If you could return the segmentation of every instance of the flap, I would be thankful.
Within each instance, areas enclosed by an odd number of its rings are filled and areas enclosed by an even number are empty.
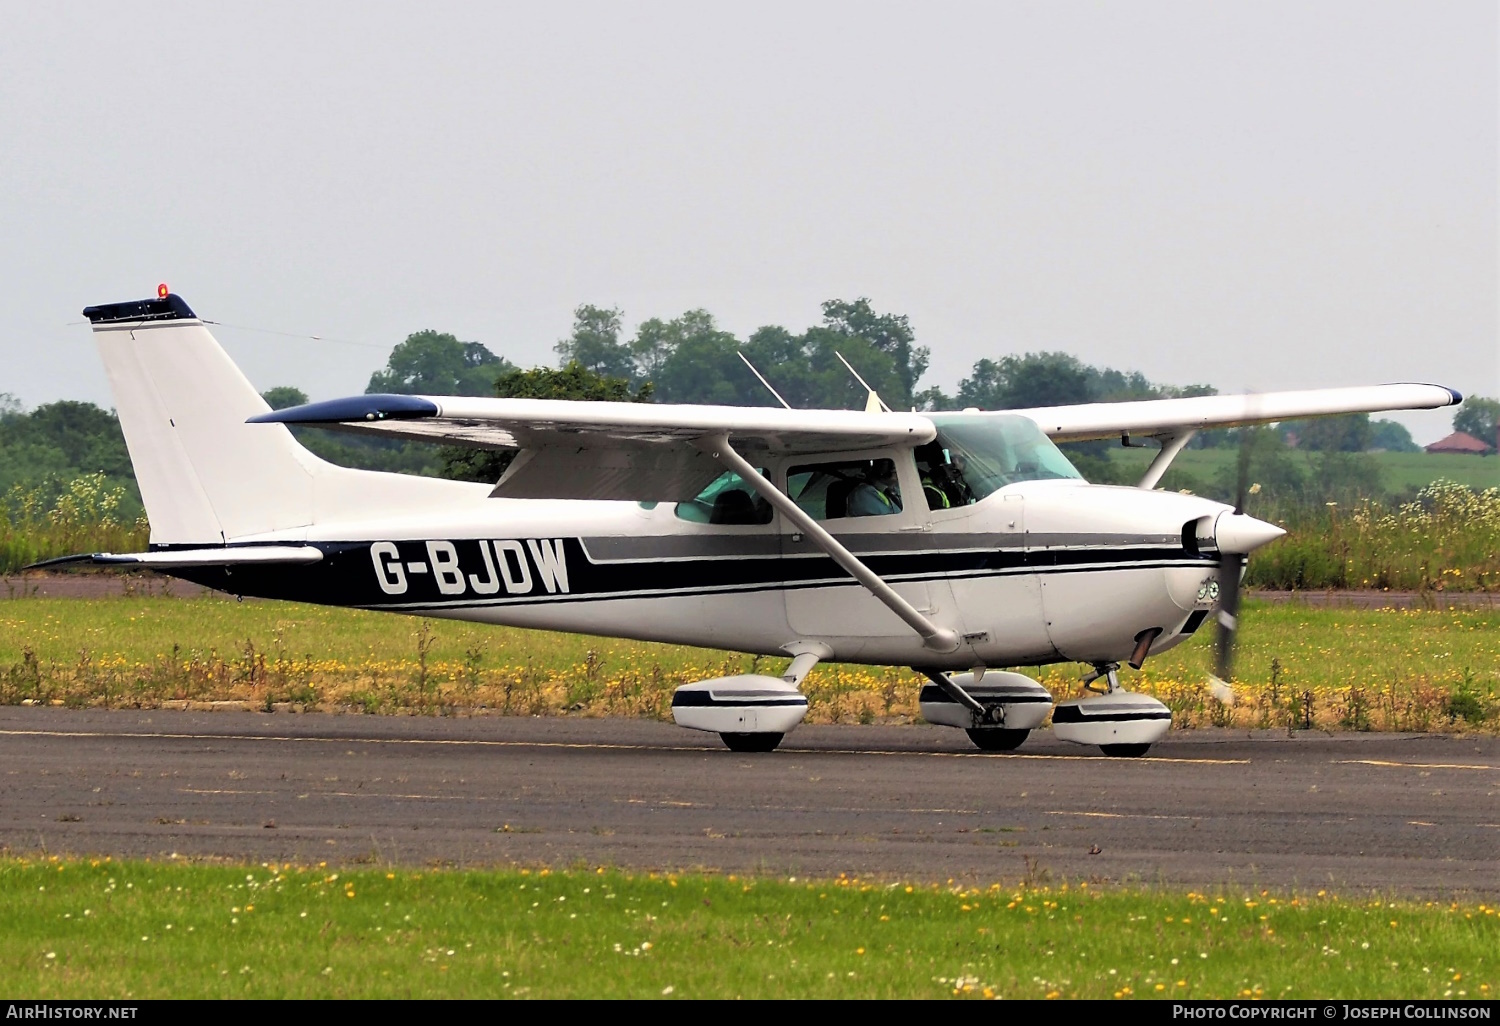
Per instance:
[[[643,501],[686,501],[694,497],[724,470],[709,454],[682,444],[612,448],[589,448],[548,446],[526,449],[515,458],[490,495],[494,498],[611,499]]]

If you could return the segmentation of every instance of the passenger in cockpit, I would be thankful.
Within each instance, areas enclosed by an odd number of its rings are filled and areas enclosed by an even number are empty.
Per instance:
[[[902,508],[897,486],[894,462],[888,459],[875,460],[864,480],[851,491],[848,500],[848,515],[852,517],[888,515],[900,512]]]

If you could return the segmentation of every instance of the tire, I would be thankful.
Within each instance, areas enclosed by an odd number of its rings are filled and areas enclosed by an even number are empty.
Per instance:
[[[1150,748],[1151,744],[1108,744],[1100,746],[1102,751],[1107,757],[1137,758],[1145,755]]]
[[[971,741],[980,749],[986,751],[1010,751],[1020,746],[1029,735],[1030,731],[1021,729],[988,728],[972,729],[965,730]]]
[[[784,734],[771,732],[741,733],[721,732],[720,737],[730,750],[743,753],[770,752],[776,749],[783,739]]]

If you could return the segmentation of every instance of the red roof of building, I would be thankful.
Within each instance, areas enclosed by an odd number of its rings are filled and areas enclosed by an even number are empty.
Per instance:
[[[1425,451],[1432,453],[1460,453],[1483,454],[1490,452],[1491,448],[1488,444],[1464,432],[1454,432],[1448,436],[1425,447]]]

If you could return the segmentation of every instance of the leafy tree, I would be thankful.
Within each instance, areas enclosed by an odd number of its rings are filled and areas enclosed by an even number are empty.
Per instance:
[[[523,370],[512,368],[497,378],[494,387],[495,394],[503,398],[646,402],[652,401],[653,386],[648,382],[633,391],[627,377],[609,377],[587,368],[575,361],[558,370],[542,367]],[[441,449],[441,477],[492,484],[498,480],[515,456],[512,450],[496,451],[444,445]]]
[[[1280,433],[1267,428],[1250,427],[1233,430],[1235,446],[1249,448],[1248,480],[1250,486],[1260,486],[1247,502],[1250,512],[1264,511],[1269,503],[1295,503],[1303,501],[1308,489],[1309,480],[1298,460],[1287,448]],[[1227,502],[1235,501],[1238,485],[1238,460],[1220,469],[1208,491],[1211,497]]]
[[[912,405],[916,410],[934,412],[957,410],[958,408],[955,398],[946,394],[940,386],[932,386],[918,392],[913,398]]]
[[[1466,433],[1492,446],[1496,445],[1496,424],[1500,417],[1500,401],[1480,396],[1471,396],[1465,400],[1453,420],[1454,430]]]
[[[759,328],[748,337],[741,350],[786,401],[795,408],[808,408],[817,404],[810,378],[809,360],[805,348],[806,336],[794,334],[784,327],[771,325]],[[776,399],[747,371],[745,376],[750,379],[745,386],[745,405],[778,406]]]
[[[710,313],[700,309],[688,311],[670,322],[655,320],[644,323],[632,346],[642,378],[648,378],[656,387],[656,395],[665,402],[737,405],[758,405],[750,386],[764,391],[737,356],[738,340],[730,333],[719,329]],[[764,401],[775,402],[767,394]]]
[[[1085,367],[1089,394],[1097,401],[1111,402],[1149,400],[1163,397],[1163,390],[1149,382],[1141,372],[1124,372],[1111,368]]]
[[[462,342],[451,334],[425,330],[410,335],[392,351],[385,369],[372,374],[366,394],[382,393],[477,396],[489,394],[495,378],[513,366],[478,342]]]
[[[1312,462],[1309,484],[1315,487],[1315,493],[1306,496],[1309,501],[1335,502],[1350,506],[1362,499],[1382,499],[1387,492],[1380,465],[1376,459],[1367,453],[1351,451],[1323,451]]]
[[[1362,452],[1371,446],[1373,431],[1368,413],[1357,413],[1344,415],[1313,418],[1299,421],[1285,422],[1279,426],[1284,437],[1289,433],[1295,433],[1298,439],[1297,448],[1317,452]]]
[[[869,396],[839,359],[841,354],[892,409],[901,410],[910,407],[910,391],[904,386],[903,372],[895,356],[863,337],[849,335],[824,327],[813,327],[804,334],[804,347],[811,367],[802,386],[808,391],[809,405],[827,408],[864,408]]]
[[[1406,427],[1397,422],[1387,419],[1380,419],[1371,424],[1372,432],[1370,448],[1392,452],[1421,452],[1420,447],[1415,443]]]
[[[998,360],[982,359],[974,364],[972,375],[960,382],[956,399],[960,406],[996,410],[1064,405],[1095,401],[1090,374],[1099,374],[1069,354],[1053,352],[1006,356]]]
[[[823,303],[824,327],[836,335],[851,339],[862,339],[872,348],[889,357],[897,388],[893,385],[885,395],[888,405],[895,409],[907,408],[917,391],[916,384],[929,366],[930,348],[914,346],[914,332],[906,315],[877,314],[868,298],[861,297],[852,302],[835,299]],[[862,368],[860,373],[871,380]]]
[[[53,446],[62,452],[69,465],[83,473],[102,472],[116,480],[133,480],[129,456],[118,421],[114,413],[87,402],[60,401],[39,407],[17,423],[22,438],[37,443]]]
[[[640,324],[635,338],[628,344],[635,367],[635,376],[641,380],[657,382],[680,341],[680,334],[675,322],[664,321],[659,318],[652,318]]]
[[[630,345],[638,381],[649,378],[657,387],[656,397],[668,402],[760,406],[775,406],[777,401],[738,357],[741,352],[763,373],[779,394],[794,408],[863,408],[868,396],[837,358],[841,353],[893,408],[903,408],[909,395],[898,360],[908,356],[925,368],[926,351],[912,350],[905,318],[873,314],[866,299],[850,305],[830,300],[828,322],[797,335],[781,326],[762,326],[742,346],[732,334],[719,328],[707,310],[692,310],[669,322],[654,318],[643,323]],[[856,328],[879,337],[874,340],[856,332]]]
[[[309,400],[307,394],[300,389],[290,386],[276,386],[262,393],[262,397],[273,410],[280,410],[306,404]]]
[[[104,473],[110,482],[126,488],[125,508],[132,519],[141,506],[129,456],[116,415],[89,402],[61,401],[39,407],[27,414],[15,402],[7,403],[0,413],[0,489],[18,486],[54,497],[64,491],[68,482],[85,474]]]
[[[603,308],[585,304],[575,308],[573,331],[569,337],[558,342],[553,349],[560,355],[562,367],[575,362],[585,369],[601,375],[629,380],[634,377],[634,361],[630,346],[620,342],[622,311],[616,308]]]

